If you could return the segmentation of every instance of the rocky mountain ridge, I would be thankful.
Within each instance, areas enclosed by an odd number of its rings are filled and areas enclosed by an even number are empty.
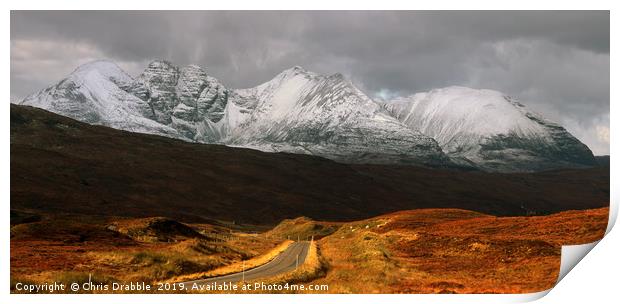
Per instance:
[[[596,164],[591,151],[563,128],[529,111],[515,100],[496,91],[451,87],[389,101],[376,101],[369,97],[341,74],[320,75],[297,66],[284,71],[266,83],[247,89],[229,89],[197,65],[179,67],[167,61],[158,60],[150,63],[146,69],[134,79],[111,61],[97,61],[81,66],[60,82],[25,98],[20,104],[38,107],[85,122],[136,132],[154,134],[202,143],[245,147],[270,152],[286,152],[316,155],[347,163],[388,164],[406,164],[436,167],[458,167],[507,172],[533,171],[569,167],[586,167]]]

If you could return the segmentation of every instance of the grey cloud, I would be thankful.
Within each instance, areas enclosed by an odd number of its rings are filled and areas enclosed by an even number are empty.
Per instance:
[[[609,11],[486,12],[338,11],[327,12],[247,11],[102,12],[66,11],[12,11],[11,16],[11,98],[20,98],[58,80],[82,63],[95,58],[110,58],[132,73],[137,74],[151,59],[164,58],[181,65],[193,63],[206,67],[209,73],[233,88],[250,87],[268,80],[284,69],[297,65],[325,74],[342,72],[372,96],[403,95],[451,85],[464,85],[498,90],[517,97],[549,117],[563,124],[598,153],[609,153],[609,143],[596,137],[609,121]]]

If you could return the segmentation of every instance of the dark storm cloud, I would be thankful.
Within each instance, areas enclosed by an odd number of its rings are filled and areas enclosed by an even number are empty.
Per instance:
[[[404,95],[450,85],[461,85],[499,90],[520,98],[531,107],[560,122],[598,153],[608,153],[609,99],[609,13],[599,11],[539,12],[232,12],[11,12],[11,96],[17,99],[61,78],[80,64],[101,57],[114,60],[131,73],[136,74],[153,58],[164,58],[181,65],[195,63],[207,68],[208,72],[232,87],[249,87],[268,80],[284,69],[297,65],[322,73],[342,72],[372,96]]]

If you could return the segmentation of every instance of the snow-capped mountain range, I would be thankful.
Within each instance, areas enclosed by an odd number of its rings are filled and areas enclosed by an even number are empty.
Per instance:
[[[230,89],[196,65],[178,67],[166,61],[157,60],[150,63],[143,73],[133,78],[111,61],[96,61],[81,66],[60,82],[26,98],[18,103],[41,108],[85,122],[135,132],[154,134],[207,144],[220,144],[257,149],[269,152],[286,152],[316,155],[347,163],[394,164],[411,164],[438,167],[466,167],[500,172],[532,171],[557,168],[593,166],[595,161],[591,151],[562,127],[530,111],[513,99],[497,91],[450,87],[386,101],[373,100],[340,74],[324,76],[296,67],[284,71],[266,83],[247,89]]]

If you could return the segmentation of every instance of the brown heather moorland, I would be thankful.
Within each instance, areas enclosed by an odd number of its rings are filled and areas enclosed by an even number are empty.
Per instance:
[[[90,273],[97,282],[161,281],[176,282],[235,272],[243,259],[249,268],[265,264],[292,242],[272,237],[289,229],[291,238],[308,238],[330,226],[332,231],[313,243],[307,262],[299,270],[273,278],[266,278],[265,282],[316,284],[329,284],[329,293],[523,293],[541,291],[552,287],[558,277],[561,245],[589,243],[602,238],[607,225],[608,207],[590,210],[568,211],[546,216],[518,217],[497,217],[460,209],[426,209],[398,212],[354,222],[316,222],[306,218],[285,221],[271,230],[259,234],[236,231],[223,227],[199,225],[201,234],[195,225],[187,225],[167,219],[168,226],[148,224],[162,219],[106,220],[78,216],[14,225],[11,231],[11,282],[38,282],[87,280]],[[119,232],[111,229],[118,229],[120,222],[125,222]]]
[[[326,276],[312,283],[330,284],[330,292],[339,293],[525,293],[541,291],[553,287],[559,275],[561,245],[590,243],[601,239],[606,229],[608,220],[608,207],[590,210],[562,212],[547,216],[519,217],[497,217],[469,211],[454,209],[429,209],[404,211],[346,224],[337,231],[319,241],[321,253],[330,266]]]

